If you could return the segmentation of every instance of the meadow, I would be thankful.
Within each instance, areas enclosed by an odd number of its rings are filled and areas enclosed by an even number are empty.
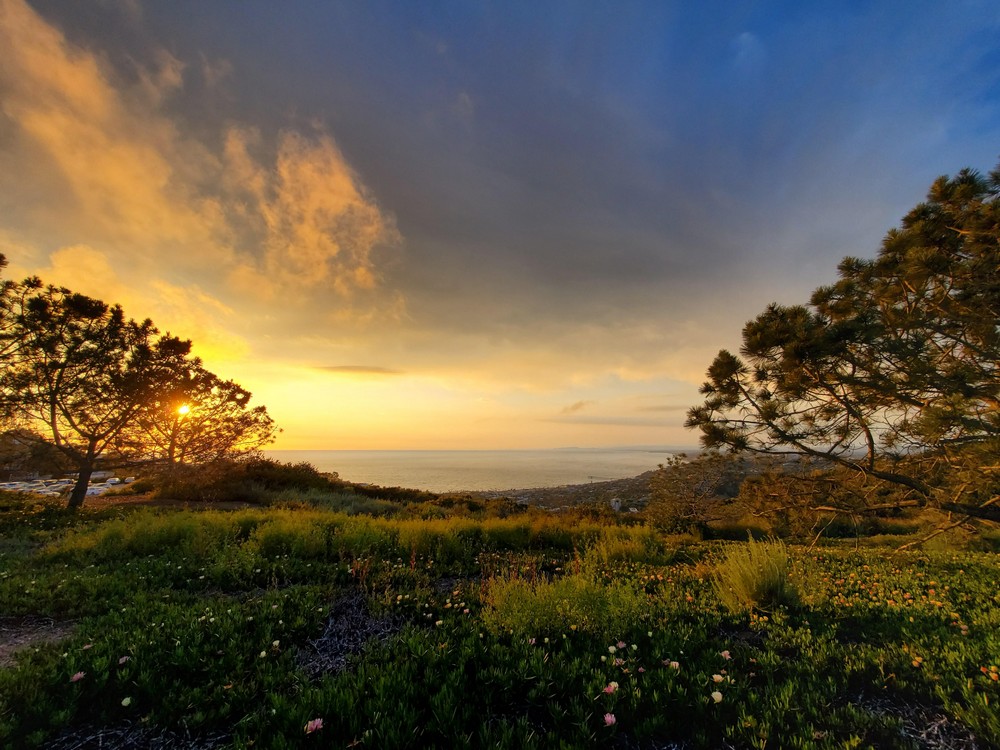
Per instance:
[[[2,495],[0,507],[0,746],[15,748],[139,747],[576,748],[893,748],[1000,747],[1000,556],[990,552],[894,550],[840,543],[787,547],[780,542],[724,543],[658,533],[644,526],[518,509],[472,506],[390,516],[371,498],[344,498],[337,504],[219,510],[117,506],[71,512],[29,495]]]

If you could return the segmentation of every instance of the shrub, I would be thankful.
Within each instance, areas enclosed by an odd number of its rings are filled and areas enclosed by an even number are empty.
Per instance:
[[[397,515],[402,508],[399,504],[375,498],[351,491],[313,489],[286,489],[272,493],[268,500],[269,505],[294,508],[319,508],[349,515],[365,515],[383,517]]]
[[[643,621],[649,610],[647,598],[631,580],[616,580],[610,583],[596,580],[586,575],[569,575],[549,581],[540,578],[533,581],[512,577],[500,577],[490,580],[485,593],[482,618],[486,627],[496,633],[508,631],[528,636],[565,633],[575,630],[607,636],[625,631],[630,626]]]
[[[751,537],[746,543],[735,543],[727,546],[722,560],[716,567],[713,583],[716,591],[723,604],[733,612],[752,610],[769,611],[781,605],[795,605],[798,601],[798,593],[789,579],[790,564],[787,549],[780,540],[756,541]]]
[[[163,477],[156,492],[156,496],[189,501],[237,501],[263,503],[269,502],[277,495],[287,490],[308,491],[337,491],[343,489],[341,484],[332,481],[307,463],[291,464],[256,457],[237,461],[221,461],[195,466],[176,468],[170,476]]]
[[[272,519],[258,527],[254,533],[254,539],[259,548],[260,554],[266,557],[278,557],[282,555],[289,555],[304,559],[321,559],[327,554],[326,535],[324,529],[317,524],[314,519],[288,515],[283,516],[275,515]]]
[[[660,535],[649,527],[619,528],[605,528],[599,537],[586,545],[582,558],[583,569],[596,576],[606,569],[618,563],[637,562],[645,562],[665,559],[665,552]]]

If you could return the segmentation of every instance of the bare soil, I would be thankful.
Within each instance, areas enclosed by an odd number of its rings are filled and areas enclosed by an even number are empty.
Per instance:
[[[58,642],[70,636],[75,626],[73,621],[58,621],[47,617],[27,616],[0,617],[0,667],[9,667],[15,664],[17,652],[44,644]]]

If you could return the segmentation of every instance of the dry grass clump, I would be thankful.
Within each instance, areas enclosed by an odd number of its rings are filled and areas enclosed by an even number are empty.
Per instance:
[[[722,561],[716,566],[713,580],[715,591],[724,605],[733,612],[752,610],[770,611],[780,606],[793,606],[799,602],[798,591],[789,579],[790,561],[786,546],[779,540],[756,541],[751,538],[746,542],[727,545]]]

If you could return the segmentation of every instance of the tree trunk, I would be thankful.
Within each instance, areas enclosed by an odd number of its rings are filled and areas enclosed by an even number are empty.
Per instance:
[[[85,499],[91,476],[94,468],[92,462],[88,462],[85,466],[80,466],[77,481],[70,495],[68,504],[68,508],[73,509],[81,507]]]
[[[85,498],[91,477],[95,467],[96,441],[91,440],[86,454],[78,462],[78,478],[70,495],[67,508],[76,509],[82,506]]]

